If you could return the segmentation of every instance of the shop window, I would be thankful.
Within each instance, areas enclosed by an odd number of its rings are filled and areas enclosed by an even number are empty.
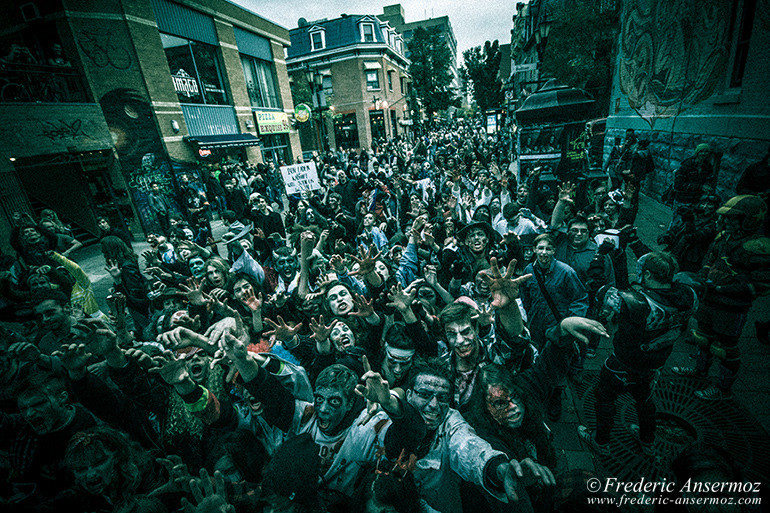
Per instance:
[[[224,105],[229,104],[225,89],[221,62],[215,46],[161,33],[161,38],[169,65],[173,84],[181,103]]]
[[[272,63],[244,55],[241,55],[241,60],[246,82],[247,90],[252,107],[269,108],[282,108],[281,101],[276,79],[274,66]]]
[[[272,161],[276,166],[290,164],[292,161],[291,154],[289,150],[289,142],[287,134],[274,134],[272,135],[261,135],[261,142],[263,161],[268,162]]]
[[[352,113],[342,114],[338,116],[335,116],[335,136],[336,144],[338,149],[342,149],[359,148],[359,138],[356,114],[357,113],[353,112]]]
[[[370,115],[370,125],[372,137],[372,141],[379,140],[384,140],[386,136],[385,125],[385,118],[383,110],[373,110],[369,111]]]

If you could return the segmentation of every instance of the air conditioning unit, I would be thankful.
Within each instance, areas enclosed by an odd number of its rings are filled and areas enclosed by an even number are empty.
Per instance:
[[[41,15],[39,10],[36,4],[32,2],[21,4],[20,8],[22,16],[25,22],[28,22],[36,20],[41,19]]]

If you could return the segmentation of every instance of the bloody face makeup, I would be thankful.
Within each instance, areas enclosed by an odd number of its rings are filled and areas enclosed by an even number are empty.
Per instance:
[[[517,428],[521,426],[524,418],[524,407],[521,399],[516,396],[511,394],[506,388],[500,385],[489,385],[485,399],[487,410],[495,421],[510,428]]]

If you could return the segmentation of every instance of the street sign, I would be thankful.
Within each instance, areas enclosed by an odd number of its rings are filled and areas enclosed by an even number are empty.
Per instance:
[[[513,71],[515,73],[519,73],[529,71],[533,71],[537,69],[537,63],[526,63],[528,64],[523,64],[514,66]]]
[[[286,113],[279,111],[266,111],[258,110],[253,112],[255,112],[258,128],[261,135],[271,134],[288,133],[290,130],[290,125]]]

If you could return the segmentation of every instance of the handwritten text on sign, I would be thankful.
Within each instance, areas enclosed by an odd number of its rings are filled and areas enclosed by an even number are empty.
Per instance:
[[[311,161],[310,162],[281,167],[280,169],[283,177],[287,194],[295,194],[307,190],[313,190],[320,189],[321,187],[316,168],[315,162]]]

